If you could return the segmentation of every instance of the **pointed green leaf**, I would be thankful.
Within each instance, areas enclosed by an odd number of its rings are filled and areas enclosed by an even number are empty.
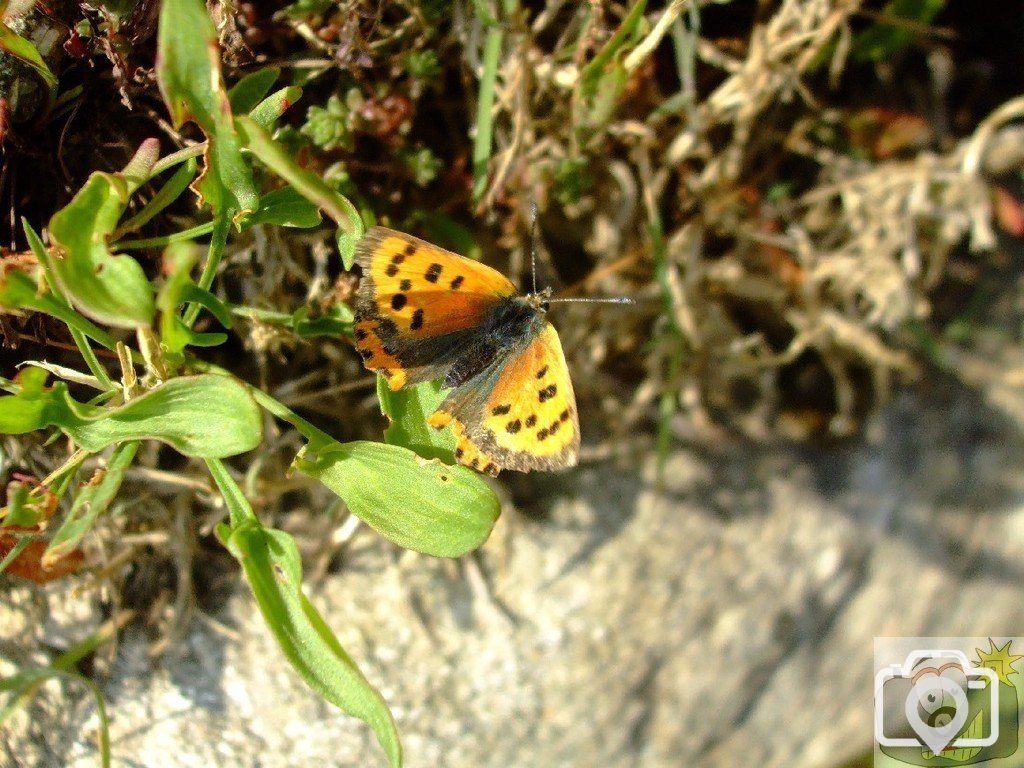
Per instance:
[[[178,355],[188,346],[208,347],[222,344],[228,337],[222,333],[197,333],[178,316],[178,309],[183,303],[190,302],[208,309],[224,327],[230,328],[232,324],[230,312],[226,306],[211,293],[198,287],[190,278],[190,272],[198,259],[198,249],[191,243],[184,242],[170,245],[164,252],[164,271],[168,276],[157,298],[157,305],[160,312],[161,341],[170,355]]]
[[[34,70],[45,83],[49,96],[49,104],[52,105],[57,92],[58,80],[31,42],[20,36],[0,20],[0,50],[22,61]]]
[[[94,173],[69,204],[50,219],[49,231],[60,252],[52,261],[54,275],[61,288],[78,310],[100,322],[118,327],[135,328],[149,326],[154,315],[154,298],[148,279],[139,264],[127,254],[114,255],[107,246],[107,236],[114,230],[131,194],[139,185],[157,159],[159,146],[155,139],[148,139],[141,145],[135,157],[120,174]]]
[[[323,619],[301,591],[302,572],[298,549],[293,539],[284,532],[266,528],[250,519],[233,530],[224,525],[220,530],[228,549],[241,563],[260,610],[289,662],[312,689],[347,713],[364,721],[374,730],[391,766],[402,765],[402,751],[396,726],[383,697],[366,679],[342,647]]]
[[[97,470],[96,475],[81,487],[75,498],[71,509],[58,530],[54,533],[42,558],[42,566],[48,569],[58,560],[76,549],[85,535],[93,526],[97,517],[107,509],[120,488],[126,469],[131,465],[139,446],[139,442],[132,441],[123,443],[115,447],[104,470]]]
[[[256,224],[266,224],[289,227],[304,228],[311,228],[319,225],[322,220],[319,208],[290,186],[269,192],[261,198],[258,210],[245,219],[244,226],[250,226]]]
[[[190,157],[181,166],[145,205],[141,211],[122,224],[118,229],[116,237],[120,238],[126,233],[136,231],[158,214],[164,210],[186,190],[196,176],[198,164],[195,158]]]
[[[281,68],[272,66],[268,66],[244,76],[230,89],[228,95],[232,112],[236,114],[249,113],[264,99],[281,74]]]
[[[175,125],[179,126],[190,119],[197,122],[209,139],[204,172],[198,183],[198,190],[216,212],[229,211],[232,216],[257,209],[258,199],[251,171],[242,156],[232,120],[231,106],[220,69],[220,52],[216,30],[202,0],[164,0],[161,5],[158,37],[157,70],[158,83]]]
[[[15,382],[19,391],[16,395],[0,396],[0,434],[16,435],[23,434],[44,428],[53,422],[50,417],[52,407],[48,391],[44,386],[49,374],[41,368],[25,368],[16,375]]]
[[[184,455],[203,457],[226,457],[251,450],[258,446],[262,438],[262,422],[259,410],[245,387],[236,380],[212,374],[171,379],[123,405],[112,407],[91,406],[72,399],[64,382],[59,382],[49,389],[39,388],[38,376],[46,372],[32,368],[18,376],[19,394],[0,397],[0,434],[20,434],[55,425],[81,447],[95,453],[111,444],[131,440],[154,439],[168,444]]]
[[[269,130],[280,117],[295,103],[302,97],[302,88],[295,86],[289,86],[270,95],[249,112],[250,118],[256,123]]]
[[[0,508],[0,519],[4,527],[27,529],[41,528],[53,514],[58,502],[58,496],[55,492],[36,483],[28,481],[14,480],[7,484],[7,504]]]
[[[319,480],[344,500],[353,513],[384,536],[400,546],[435,556],[458,557],[481,545],[487,538],[500,511],[500,503],[483,479],[466,468],[446,465],[436,460],[425,460],[409,450],[398,446],[358,441],[342,444],[333,442],[315,453],[310,451],[296,459],[296,466],[302,472]]]
[[[332,306],[325,314],[310,318],[308,307],[299,308],[292,316],[292,327],[297,336],[304,338],[310,338],[320,336],[334,336],[351,335],[354,321],[354,313],[348,305],[339,303]]]

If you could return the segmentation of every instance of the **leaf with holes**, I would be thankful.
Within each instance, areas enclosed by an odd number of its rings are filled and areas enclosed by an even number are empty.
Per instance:
[[[388,539],[405,548],[440,557],[458,557],[480,546],[487,538],[500,511],[499,501],[483,479],[466,468],[446,465],[436,460],[425,460],[406,448],[370,442],[357,441],[343,444],[332,443],[315,452],[308,450],[296,459],[297,469],[319,480],[344,500],[353,513]]]

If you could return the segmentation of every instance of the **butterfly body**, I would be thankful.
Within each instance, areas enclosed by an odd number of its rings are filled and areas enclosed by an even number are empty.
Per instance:
[[[486,316],[478,334],[467,340],[467,345],[458,350],[452,367],[445,376],[443,383],[446,388],[455,388],[461,386],[483,371],[500,356],[519,350],[540,334],[547,323],[544,317],[546,310],[538,300],[539,294],[524,297],[516,296],[500,299]]]
[[[439,378],[450,393],[427,422],[439,429],[451,425],[456,439],[456,458],[460,463],[494,475],[504,468],[522,471],[565,468],[576,464],[579,444],[579,429],[573,390],[557,332],[546,319],[549,291],[521,296],[509,280],[491,268],[397,231],[374,227],[358,242],[355,254],[364,272],[357,299],[355,332],[357,348],[367,368],[383,374],[392,390]]]

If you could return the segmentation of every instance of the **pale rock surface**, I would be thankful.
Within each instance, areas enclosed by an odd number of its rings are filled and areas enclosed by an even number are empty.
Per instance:
[[[370,680],[379,686],[396,714],[410,768],[542,766],[840,766],[868,757],[871,741],[872,638],[877,635],[1024,635],[1024,480],[1021,435],[1014,424],[956,385],[939,382],[916,394],[902,394],[883,414],[877,440],[822,447],[733,445],[676,449],[667,459],[664,492],[657,491],[653,456],[634,467],[594,466],[568,476],[516,478],[510,486],[520,509],[506,511],[482,554],[454,563],[398,551],[364,528],[351,543],[340,572],[329,575],[310,595]],[[368,729],[322,702],[289,671],[242,583],[215,619],[238,633],[235,641],[201,620],[193,622],[185,638],[156,663],[147,657],[148,639],[135,630],[125,634],[106,688],[116,766],[377,766],[385,763]],[[14,765],[95,766],[93,701],[73,685],[48,684],[29,710],[0,739],[0,757]]]

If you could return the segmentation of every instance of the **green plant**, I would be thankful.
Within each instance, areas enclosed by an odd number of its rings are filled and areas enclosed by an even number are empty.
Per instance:
[[[49,249],[29,221],[22,222],[33,256],[7,260],[0,273],[0,310],[46,314],[68,325],[87,373],[30,361],[14,380],[0,379],[0,433],[11,435],[42,431],[66,436],[78,450],[40,484],[12,483],[7,506],[0,510],[0,534],[16,538],[17,544],[0,565],[2,571],[34,542],[46,543],[40,564],[51,567],[76,551],[98,517],[108,512],[142,441],[157,440],[183,456],[204,462],[225,502],[229,518],[217,527],[218,537],[239,562],[261,611],[291,665],[314,691],[372,727],[392,766],[401,764],[401,749],[395,724],[383,699],[341,647],[325,621],[301,591],[302,574],[297,545],[287,533],[262,525],[225,460],[258,449],[263,439],[263,411],[295,428],[305,440],[293,468],[322,482],[373,528],[398,545],[436,556],[458,557],[486,540],[499,511],[498,500],[481,478],[464,468],[452,465],[452,437],[423,427],[423,412],[438,392],[429,385],[402,393],[381,393],[382,407],[394,421],[384,443],[338,442],[269,395],[201,358],[200,351],[226,343],[235,316],[258,317],[303,338],[352,333],[352,310],[340,303],[314,317],[305,306],[288,315],[223,302],[209,291],[230,234],[257,224],[305,228],[320,225],[322,211],[337,224],[337,244],[344,267],[351,267],[363,224],[353,204],[314,174],[299,166],[275,137],[275,122],[299,94],[294,87],[268,94],[279,73],[270,69],[251,74],[228,91],[221,76],[216,33],[201,0],[167,0],[162,4],[157,75],[174,124],[196,121],[207,141],[161,157],[156,140],[143,141],[132,161],[119,173],[94,173],[68,204],[48,221]],[[212,215],[206,223],[162,237],[131,240],[129,236],[182,195],[191,183]],[[139,214],[123,220],[130,198],[142,185],[174,171]],[[164,246],[162,278],[154,284],[130,250]],[[2,685],[22,699],[47,672],[35,670]],[[75,486],[85,460],[103,453],[107,468]],[[65,496],[70,507],[54,533],[46,532],[47,517]],[[121,371],[113,376],[96,356],[96,346],[117,354]],[[47,385],[50,374],[96,391],[88,401],[74,396],[66,380]],[[254,160],[262,167],[261,175],[285,185],[264,193],[256,181]],[[198,332],[196,322],[205,313],[224,330]],[[205,252],[191,241],[202,235],[211,235]],[[117,340],[126,331],[134,334],[134,346]]]

